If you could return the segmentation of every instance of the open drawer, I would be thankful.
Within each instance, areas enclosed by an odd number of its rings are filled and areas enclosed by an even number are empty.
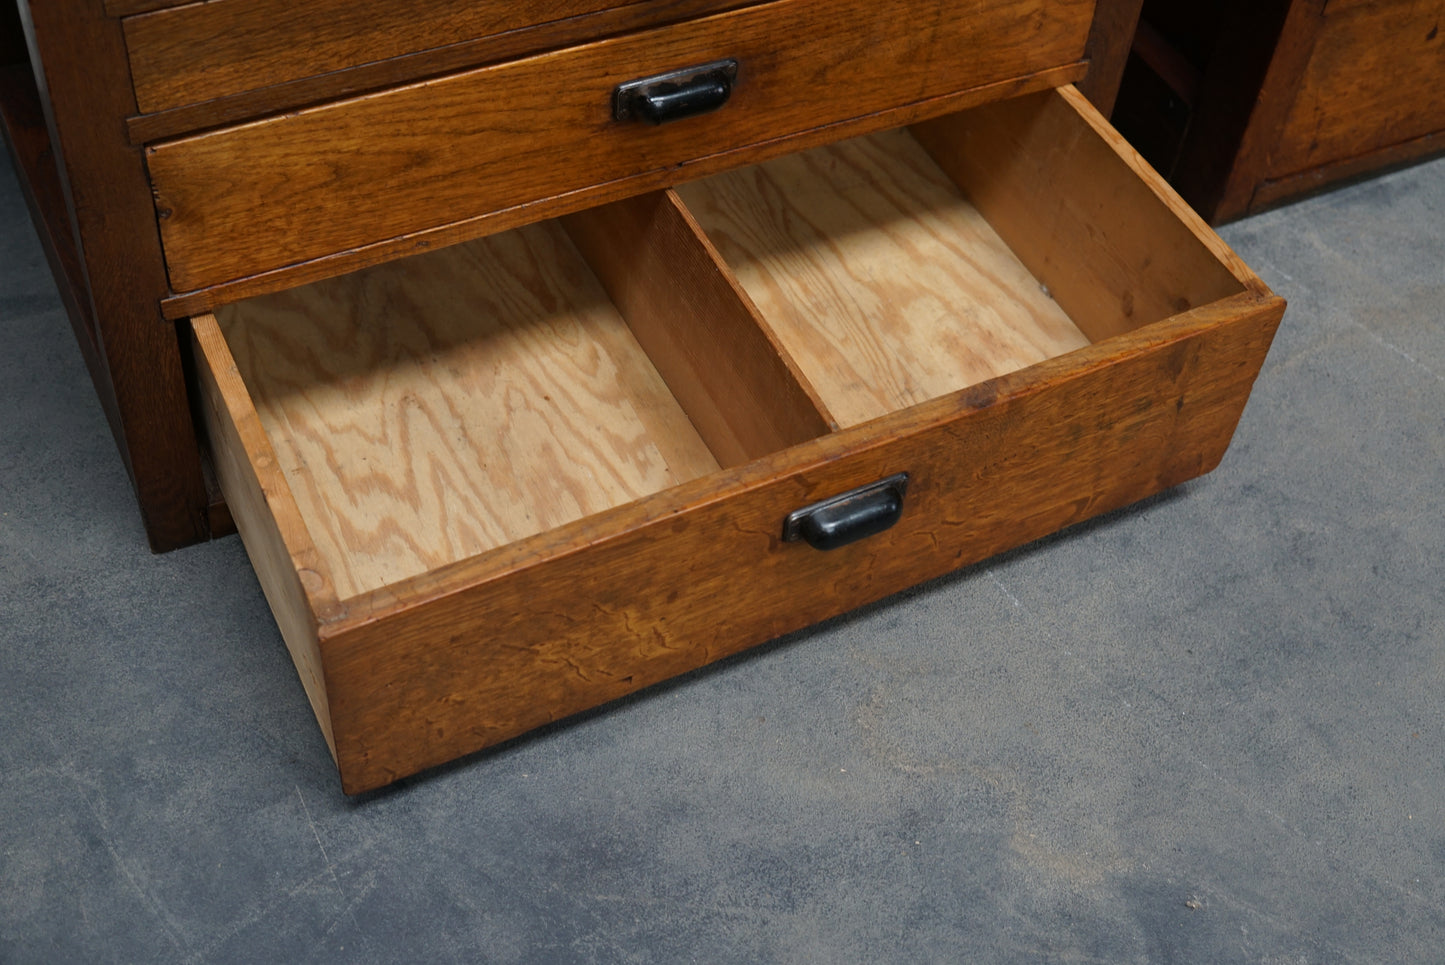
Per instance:
[[[205,419],[223,488],[350,793],[365,790],[525,732],[1208,472],[1223,456],[1284,307],[1069,87],[830,147],[224,309],[192,320]]]

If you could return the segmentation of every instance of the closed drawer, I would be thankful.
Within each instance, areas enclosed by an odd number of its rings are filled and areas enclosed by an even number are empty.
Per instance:
[[[1379,150],[1445,132],[1445,98],[1438,93],[1445,84],[1445,40],[1440,39],[1443,6],[1421,0],[1337,2],[1326,4],[1318,34],[1267,163],[1266,177],[1280,179],[1331,163],[1349,161]]]
[[[1074,63],[1081,59],[1093,4],[1084,0],[986,0],[965,5],[939,0],[906,5],[848,0],[777,0],[771,3],[559,51],[151,146],[147,152],[171,284],[177,293],[199,289],[458,224],[448,242],[496,228],[480,219],[510,210],[520,224],[540,199],[564,198],[581,207],[598,186],[613,186],[648,173],[674,171],[701,158],[723,156],[829,125]],[[735,59],[739,68],[729,103],[713,114],[659,126],[613,119],[613,89],[630,80],[724,59]]]
[[[1070,87],[815,151],[238,305],[193,321],[206,424],[226,495],[350,792],[364,790],[522,733],[1208,472],[1222,458],[1284,307],[1133,153]],[[830,549],[784,538],[785,520],[799,509],[906,474],[901,509],[872,494],[848,544]]]
[[[211,0],[142,13],[124,19],[124,33],[138,108],[143,113],[158,112],[432,51],[438,55],[417,65],[422,71],[431,64],[450,64],[452,57],[440,51],[467,49],[481,58],[523,39],[519,35],[544,27],[565,34],[580,28],[600,35],[631,25],[662,22],[743,5],[747,0],[672,0],[664,4],[602,0],[431,0],[401,4],[385,0]],[[480,43],[495,38],[494,46]]]

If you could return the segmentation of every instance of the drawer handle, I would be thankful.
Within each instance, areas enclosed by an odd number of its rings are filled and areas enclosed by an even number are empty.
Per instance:
[[[736,60],[722,60],[628,82],[617,87],[613,99],[613,113],[616,120],[622,121],[638,118],[656,125],[709,113],[722,107],[730,98],[739,68]]]
[[[788,542],[805,541],[815,549],[832,550],[887,530],[898,521],[902,514],[904,495],[910,478],[905,472],[846,493],[810,505],[789,514],[784,523],[783,539]]]

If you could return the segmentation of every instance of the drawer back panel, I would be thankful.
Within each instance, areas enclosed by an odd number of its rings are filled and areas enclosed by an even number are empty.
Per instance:
[[[906,5],[865,0],[779,0],[767,4],[532,57],[153,146],[147,150],[172,286],[178,293],[204,288],[650,172],[656,172],[866,115],[1073,63],[1081,58],[1094,6],[1086,0],[981,0],[967,5],[941,0]],[[740,67],[731,100],[714,114],[658,126],[612,119],[613,90],[624,81],[725,58],[734,58]]]

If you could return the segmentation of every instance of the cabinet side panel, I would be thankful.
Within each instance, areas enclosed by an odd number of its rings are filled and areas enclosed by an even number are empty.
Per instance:
[[[1079,88],[1106,118],[1112,114],[1138,25],[1144,0],[1098,0],[1088,43],[1089,72],[1086,78],[1079,82]]]
[[[152,548],[162,551],[206,538],[208,501],[188,402],[178,330],[162,318],[158,303],[168,293],[153,203],[140,149],[127,143],[122,120],[135,111],[119,22],[105,16],[100,0],[52,0],[32,4],[22,0],[19,8],[26,25],[42,103],[85,278],[104,376],[95,386],[107,409],[136,491]]]

